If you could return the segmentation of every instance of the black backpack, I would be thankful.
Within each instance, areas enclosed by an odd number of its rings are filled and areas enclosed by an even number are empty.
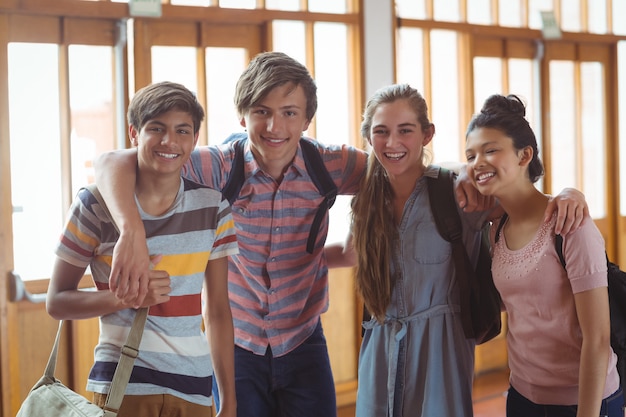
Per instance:
[[[476,269],[472,265],[462,239],[462,223],[458,212],[456,199],[454,193],[454,172],[441,167],[437,178],[427,177],[431,209],[440,236],[452,244],[452,254],[455,265],[456,277],[460,287],[461,316],[464,332],[467,338],[475,338],[477,345],[486,342],[497,336],[501,331],[501,298],[493,282],[491,271],[491,259],[489,243],[489,225],[484,226],[482,232],[480,249]]]
[[[437,178],[427,177],[427,184],[431,208],[438,232],[445,240],[451,243],[456,276],[460,289],[461,319],[464,332],[466,338],[474,338],[477,344],[482,344],[496,337],[501,331],[501,298],[493,282],[491,271],[491,260],[488,237],[489,230],[487,225],[482,231],[480,251],[476,269],[472,265],[462,239],[462,223],[458,212],[456,199],[454,193],[454,172],[441,167]],[[371,315],[364,305],[363,310],[363,321],[371,320]],[[364,335],[365,329],[360,334]]]
[[[311,227],[307,242],[307,252],[312,254],[322,220],[335,201],[338,191],[337,187],[334,182],[327,169],[317,147],[314,142],[308,139],[301,138],[300,143],[307,172],[321,195],[325,198],[320,204]],[[229,136],[223,143],[233,142],[235,153],[232,163],[231,170],[225,185],[222,190],[222,194],[232,205],[238,196],[245,179],[245,172],[244,149],[247,138],[247,133],[240,133]]]
[[[626,386],[625,382],[626,374],[626,272],[620,270],[619,266],[609,260],[607,254],[607,276],[610,314],[611,332],[611,346],[617,357],[617,367],[621,384],[626,399]],[[564,269],[566,269],[566,264],[563,252],[563,237],[560,235],[555,235],[555,248]]]

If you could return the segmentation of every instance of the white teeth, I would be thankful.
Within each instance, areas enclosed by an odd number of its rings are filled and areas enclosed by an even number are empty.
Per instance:
[[[478,181],[482,181],[492,177],[496,175],[493,173],[482,173],[477,176],[477,179]]]
[[[177,154],[161,153],[157,153],[157,155],[158,155],[165,158],[172,159],[176,158],[178,156]]]
[[[274,143],[280,143],[284,141],[284,139],[267,139],[269,142]]]
[[[390,159],[399,159],[405,155],[407,153],[385,153],[385,156]]]

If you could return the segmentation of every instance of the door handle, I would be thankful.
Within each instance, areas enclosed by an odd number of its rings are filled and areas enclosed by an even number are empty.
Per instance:
[[[28,291],[25,286],[24,282],[19,275],[12,271],[8,273],[9,291],[9,301],[14,302],[27,301],[33,303],[45,303],[47,294],[44,293],[40,294],[33,294]]]

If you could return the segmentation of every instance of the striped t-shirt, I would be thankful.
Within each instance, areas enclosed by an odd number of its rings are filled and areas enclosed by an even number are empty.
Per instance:
[[[206,336],[202,331],[201,294],[207,261],[238,253],[238,248],[228,201],[222,199],[222,193],[182,178],[179,192],[171,209],[162,216],[151,216],[139,209],[145,227],[148,247],[150,255],[164,255],[154,269],[167,271],[171,279],[170,301],[150,307],[137,359],[126,391],[126,395],[170,394],[197,404],[211,405],[211,393],[212,369],[210,353]],[[97,290],[109,290],[108,282],[114,246],[120,235],[89,190],[81,189],[71,208],[68,221],[56,251],[57,255],[66,262],[79,267],[90,267]],[[95,361],[88,379],[87,390],[107,394],[120,354],[120,348],[125,343],[135,315],[135,309],[126,309],[100,317],[100,336],[95,351]]]
[[[235,329],[235,344],[259,355],[264,355],[269,345],[274,356],[281,356],[296,348],[308,338],[318,323],[320,315],[328,309],[328,272],[323,250],[328,231],[328,215],[322,223],[312,255],[306,251],[306,244],[312,222],[323,198],[308,175],[300,146],[293,162],[287,169],[280,184],[262,171],[253,156],[248,142],[245,147],[245,180],[238,197],[231,207],[236,226],[240,255],[229,257],[229,294]],[[355,194],[365,170],[367,153],[347,145],[327,145],[315,142],[330,174],[338,188],[339,194]],[[182,174],[196,181],[220,190],[224,187],[230,171],[234,154],[233,144],[195,148]]]

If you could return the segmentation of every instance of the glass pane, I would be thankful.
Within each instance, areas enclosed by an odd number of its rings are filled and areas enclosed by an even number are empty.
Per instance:
[[[433,161],[464,161],[464,155],[461,151],[460,143],[464,143],[464,127],[459,126],[460,113],[459,104],[456,99],[459,89],[457,51],[457,34],[451,31],[433,30],[431,34],[431,46],[432,90],[431,119],[437,129],[433,142]]]
[[[508,62],[509,89],[508,94],[514,94],[521,98],[526,103],[526,117],[533,129],[537,129],[539,125],[535,122],[538,110],[536,104],[539,102],[535,100],[536,85],[534,75],[534,62],[530,59],[509,59]]]
[[[300,6],[301,2],[300,0],[266,0],[265,3],[267,9],[281,10],[286,11],[297,11],[301,10]]]
[[[400,83],[407,83],[422,93],[424,93],[424,65],[423,42],[423,30],[414,28],[398,28],[398,45],[396,50],[397,56],[397,81]]]
[[[550,161],[545,161],[552,175],[551,193],[555,194],[567,187],[573,187],[585,192],[577,182],[576,127],[574,68],[574,63],[569,61],[551,61],[549,66],[550,76],[550,108],[552,109],[550,121],[550,133],[552,154]]]
[[[499,14],[498,19],[501,26],[517,27],[521,27],[523,23],[522,20],[522,12],[520,0],[499,0]]]
[[[491,0],[467,0],[467,19],[469,23],[476,24],[488,25],[492,24],[491,11]]]
[[[247,9],[256,9],[256,0],[219,0],[219,6],[226,8]]]
[[[13,242],[15,271],[25,280],[46,278],[50,276],[54,259],[54,251],[63,223],[65,208],[61,199],[61,176],[58,47],[53,44],[37,44],[9,43],[8,48],[8,74],[10,118],[11,176],[13,215]]]
[[[233,98],[234,98],[236,82],[248,63],[247,50],[240,48],[216,48],[212,47],[206,49],[207,89],[207,115],[206,120],[208,132],[208,144],[218,144],[223,142],[231,133],[245,131],[240,124]]]
[[[613,33],[617,35],[626,35],[626,19],[622,18],[626,15],[626,0],[612,0],[613,14],[612,12],[613,22],[612,21],[613,29]]]
[[[98,155],[106,151],[114,149],[116,144],[116,124],[113,97],[114,86],[113,63],[113,52],[110,46],[97,46],[71,45],[69,49],[70,83],[71,132],[71,163],[73,195],[77,192],[80,187],[86,184],[94,182],[93,159]],[[94,83],[95,78],[98,82]]]
[[[352,143],[348,124],[350,119],[349,108],[349,90],[348,67],[347,29],[345,25],[333,23],[315,23],[315,77],[318,89],[317,134],[319,141],[329,143]]]
[[[305,28],[304,22],[292,21],[282,21],[278,20],[273,22],[272,26],[274,51],[278,51],[283,52],[304,65],[306,65]],[[308,131],[304,134],[311,134]]]
[[[561,2],[561,13],[560,26],[563,31],[576,32],[580,32],[582,27],[581,24],[581,9],[580,0],[569,0],[567,1]]]
[[[503,94],[502,87],[502,62],[501,58],[483,57],[477,57],[473,59],[474,71],[474,113],[478,113],[482,107],[486,99],[493,94]]]
[[[196,6],[204,7],[212,5],[211,4],[211,0],[170,0],[171,5],[177,5]]]
[[[508,94],[514,94],[523,100],[526,105],[526,118],[535,133],[540,154],[539,156],[543,162],[543,156],[541,153],[542,146],[541,123],[541,118],[539,100],[539,93],[536,81],[538,78],[538,71],[537,64],[531,59],[511,58],[508,66],[509,74],[509,89]],[[535,184],[539,188],[543,188],[543,180],[541,179]]]
[[[589,18],[588,27],[588,31],[591,33],[596,33],[603,34],[607,33],[607,0],[595,0],[588,3],[588,20]]]
[[[459,0],[440,0],[433,2],[434,10],[434,20],[439,21],[447,21],[458,22],[460,21],[460,17]]]
[[[337,144],[344,143],[352,143],[351,130],[349,124],[352,119],[350,112],[350,81],[348,77],[348,62],[347,29],[345,25],[333,23],[316,23],[314,27],[315,61],[315,77],[318,88],[318,109],[316,119],[317,138],[320,142]],[[349,205],[350,199],[343,199],[336,202],[331,211],[331,224],[328,235],[328,242],[344,241],[349,231]]]
[[[605,155],[606,133],[604,119],[605,112],[604,103],[604,81],[602,64],[595,62],[583,62],[581,66],[582,95],[581,100],[582,105],[581,114],[582,133],[583,173],[583,191],[589,206],[590,213],[593,218],[602,218],[606,216],[605,198],[606,180],[606,164]]]
[[[542,134],[540,121],[541,119],[539,112],[539,98],[535,96],[538,91],[536,87],[536,77],[535,64],[533,60],[529,59],[509,59],[508,62],[509,91],[507,93],[516,95],[522,99],[526,106],[526,118],[534,132],[538,143],[539,155],[542,161],[544,160],[542,152]],[[543,190],[543,177],[534,184],[538,189]]]
[[[541,29],[542,27],[541,11],[554,11],[553,0],[529,0],[529,27],[533,29]]]
[[[332,13],[343,14],[347,13],[347,0],[335,0],[331,1],[327,0],[308,0],[308,7],[310,12]]]
[[[396,0],[396,8],[397,16],[402,18],[413,19],[427,19],[426,13],[425,0]]]
[[[176,82],[184,85],[192,91],[197,92],[196,48],[192,47],[153,46],[151,51],[152,57],[152,82],[169,81]]]
[[[306,64],[305,31],[305,25],[303,22],[293,21],[282,21],[278,20],[273,22],[272,26],[273,36],[273,42],[274,50],[286,53],[286,54],[304,64]]]
[[[626,216],[626,123],[619,123],[619,159],[620,197],[620,216]],[[622,70],[617,72],[618,82],[618,110],[619,108],[618,120],[622,121],[626,121],[626,71]],[[626,41],[620,41],[618,44],[618,68],[626,68]]]

